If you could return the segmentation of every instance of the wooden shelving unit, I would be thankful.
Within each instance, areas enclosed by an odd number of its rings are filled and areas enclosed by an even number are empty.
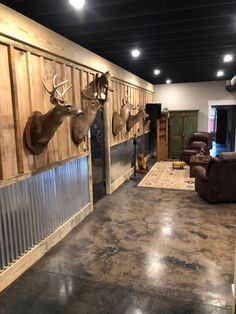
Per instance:
[[[167,112],[163,112],[161,115],[161,119],[158,119],[157,122],[157,143],[156,148],[157,146],[157,152],[156,157],[157,155],[157,161],[166,160],[168,159],[168,114]]]

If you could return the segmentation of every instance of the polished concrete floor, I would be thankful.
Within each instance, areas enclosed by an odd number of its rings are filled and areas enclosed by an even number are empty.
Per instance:
[[[234,257],[236,230],[236,204],[209,204],[204,201],[193,191],[183,191],[137,187],[137,182],[129,180],[110,196],[105,197],[96,204],[95,211],[10,287],[0,295],[0,314],[7,314],[68,314],[123,314],[186,313],[206,314],[213,313],[230,313],[231,299],[231,285],[233,281]]]

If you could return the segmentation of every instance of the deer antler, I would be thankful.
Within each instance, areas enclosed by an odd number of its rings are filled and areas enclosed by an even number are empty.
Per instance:
[[[128,97],[126,97],[122,99],[122,101],[124,105],[128,105],[129,101],[128,103]]]
[[[65,94],[72,86],[73,85],[68,86],[65,90],[64,85],[63,87],[63,91],[61,94],[58,89],[58,88],[63,85],[69,81],[67,80],[63,81],[57,84],[56,85],[56,80],[57,74],[54,75],[52,83],[53,87],[51,91],[48,89],[43,79],[43,84],[45,89],[50,95],[50,100],[53,105],[58,104],[58,102],[63,102],[64,100],[63,98]]]
[[[144,110],[144,105],[142,105],[138,104],[137,107],[138,111],[140,111]]]
[[[130,110],[134,110],[133,106],[129,101],[129,96],[127,92],[125,96],[122,100],[124,106],[125,106]]]
[[[144,110],[144,106],[139,104],[138,105],[132,108],[131,110],[136,110],[137,109],[139,111]]]

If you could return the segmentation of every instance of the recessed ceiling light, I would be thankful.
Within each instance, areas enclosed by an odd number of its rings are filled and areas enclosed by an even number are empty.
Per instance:
[[[166,84],[171,84],[172,81],[169,79],[167,79],[166,82]]]
[[[217,73],[217,77],[222,77],[224,74],[225,73],[221,70],[220,69]]]
[[[84,5],[85,4],[85,0],[69,0],[69,3],[74,7],[77,9],[81,9]]]
[[[155,76],[156,75],[160,74],[160,70],[159,69],[155,69],[154,72]]]
[[[233,56],[230,54],[226,54],[228,55],[225,55],[223,60],[225,61],[223,62],[227,62],[225,63],[230,62],[233,60]]]
[[[136,49],[134,49],[131,51],[131,55],[135,58],[137,58],[140,54],[140,50]]]

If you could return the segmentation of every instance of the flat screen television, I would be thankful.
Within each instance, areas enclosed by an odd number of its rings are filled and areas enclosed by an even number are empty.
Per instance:
[[[157,120],[157,119],[161,119],[161,104],[157,103],[147,103],[145,109],[146,113],[150,116],[147,119],[153,122]]]

